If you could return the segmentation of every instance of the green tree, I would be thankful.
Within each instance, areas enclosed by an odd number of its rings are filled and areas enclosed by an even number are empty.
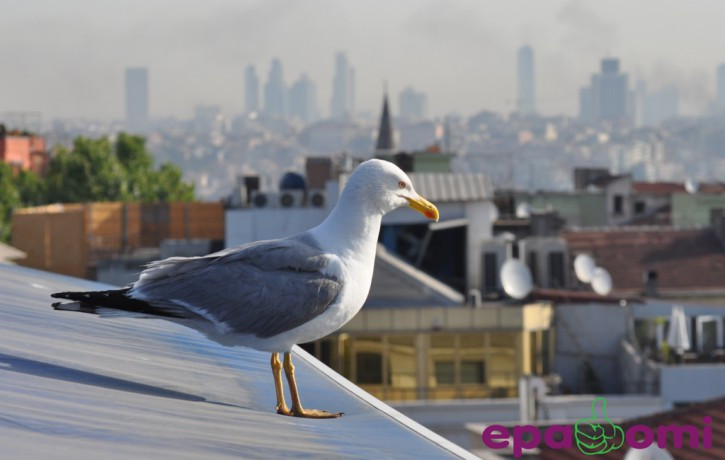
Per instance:
[[[21,206],[35,206],[47,203],[46,182],[42,180],[39,176],[32,171],[28,170],[22,170],[15,178],[15,184],[20,198]]]
[[[154,170],[152,155],[146,150],[144,137],[121,133],[113,144],[107,139],[76,138],[72,150],[60,149],[50,162],[46,182],[47,202],[129,201],[153,202],[158,201],[190,201],[194,199],[194,189],[193,184],[184,183],[181,170],[172,164],[163,164],[159,170]]]
[[[20,205],[20,195],[15,184],[12,167],[6,163],[0,161],[0,241],[8,241],[10,236],[10,224],[12,212],[14,208]]]
[[[79,137],[74,140],[74,145],[72,151],[61,147],[50,161],[46,179],[47,187],[47,202],[77,202],[100,201],[115,201],[124,199],[122,191],[127,188],[127,181],[125,171],[113,151],[112,145],[108,139],[91,139]]]
[[[183,182],[181,169],[172,164],[167,162],[162,165],[159,171],[154,171],[155,185],[154,195],[158,201],[183,201],[185,202],[194,200],[194,184]]]

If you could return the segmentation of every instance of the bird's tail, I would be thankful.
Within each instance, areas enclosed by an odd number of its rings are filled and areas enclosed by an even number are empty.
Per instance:
[[[103,316],[128,316],[185,318],[178,309],[170,308],[163,308],[152,305],[145,301],[133,298],[127,295],[130,288],[116,289],[118,290],[75,292],[63,292],[51,294],[51,297],[68,300],[72,302],[58,302],[51,304],[55,310],[72,311],[95,314]]]

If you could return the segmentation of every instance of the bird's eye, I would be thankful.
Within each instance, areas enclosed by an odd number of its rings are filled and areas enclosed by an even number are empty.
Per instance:
[[[404,181],[400,181],[398,184],[399,188],[402,189],[406,188],[406,183]]]

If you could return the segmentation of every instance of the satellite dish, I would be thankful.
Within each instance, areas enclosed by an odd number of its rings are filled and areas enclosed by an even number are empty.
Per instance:
[[[691,179],[687,179],[685,183],[685,188],[688,193],[692,194],[697,193],[698,189],[699,189],[699,185],[695,180]]]
[[[516,206],[515,215],[517,218],[526,219],[530,217],[531,213],[531,209],[529,203],[525,202],[521,202],[523,203],[520,203]]]
[[[624,456],[624,460],[674,460],[674,457],[665,449],[660,448],[655,444],[651,444],[650,446],[644,449],[640,449],[630,448]]]
[[[608,295],[612,289],[612,281],[611,277],[609,273],[606,269],[600,267],[596,267],[592,272],[591,283],[593,290],[598,294],[604,296]]]
[[[533,287],[532,278],[528,268],[524,263],[517,259],[509,259],[504,262],[500,273],[502,286],[507,295],[515,299],[523,299],[530,293]]]
[[[497,235],[496,234],[496,238],[502,241],[508,242],[512,242],[516,241],[516,237],[513,233],[509,232],[503,232]]]
[[[583,283],[592,283],[592,276],[596,266],[595,262],[592,257],[588,254],[581,253],[577,255],[574,261],[574,268],[577,279]]]

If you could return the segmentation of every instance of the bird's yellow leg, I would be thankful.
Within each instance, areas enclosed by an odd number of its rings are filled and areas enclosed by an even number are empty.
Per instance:
[[[292,414],[297,417],[310,418],[336,418],[342,416],[344,413],[332,413],[321,410],[309,409],[304,409],[301,404],[295,378],[294,371],[295,367],[292,363],[290,352],[285,352],[284,357],[284,368],[290,389],[292,400]]]
[[[272,353],[271,360],[271,365],[274,378],[277,401],[276,410],[278,414],[287,415],[293,415],[289,408],[287,406],[285,401],[282,378],[282,363],[279,358],[279,353]]]

